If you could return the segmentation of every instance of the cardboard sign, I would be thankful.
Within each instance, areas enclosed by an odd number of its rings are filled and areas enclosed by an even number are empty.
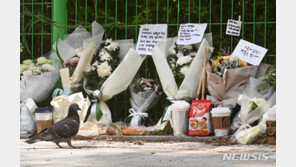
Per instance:
[[[178,36],[177,44],[183,45],[187,45],[194,44],[201,42],[202,39],[204,35],[205,31],[207,27],[207,23],[199,24],[188,23],[186,24],[181,24],[179,29]]]
[[[239,36],[240,36],[241,25],[242,24],[238,22],[240,21],[228,19],[228,21],[226,31],[226,35]]]
[[[232,54],[235,55],[237,55],[241,60],[245,61],[250,64],[255,65],[259,65],[263,58],[267,52],[267,49],[249,42],[242,39],[241,39],[237,45],[235,49]]]
[[[167,34],[167,24],[144,24],[146,25],[141,25],[137,43],[136,50],[139,54],[145,54],[150,55],[152,54],[152,50],[157,43],[157,39],[160,38],[166,38]]]

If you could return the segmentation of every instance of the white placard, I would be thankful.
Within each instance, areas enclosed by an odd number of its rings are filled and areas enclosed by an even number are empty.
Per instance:
[[[250,64],[255,65],[259,65],[266,53],[267,53],[268,49],[262,47],[254,44],[250,42],[246,41],[242,39],[241,39],[237,45],[235,49],[232,54],[235,55],[237,55],[241,60],[245,61]]]
[[[140,54],[152,55],[152,50],[157,43],[157,39],[160,38],[166,38],[167,34],[167,24],[146,24],[140,26],[140,30],[138,38],[138,41],[136,47],[136,51]]]
[[[207,27],[207,23],[200,24],[188,23],[186,24],[181,24],[179,28],[177,44],[184,45],[195,44],[201,42],[202,39],[204,35],[205,31]]]
[[[226,35],[239,36],[240,36],[241,24],[238,20],[234,20],[228,19],[228,21],[226,31]]]

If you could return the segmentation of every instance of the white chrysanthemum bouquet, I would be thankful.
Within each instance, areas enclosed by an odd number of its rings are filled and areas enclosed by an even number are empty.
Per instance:
[[[21,91],[20,96],[21,101],[25,101],[27,98],[31,98],[36,102],[41,102],[45,100],[49,95],[51,91],[58,79],[59,75],[58,76],[58,71],[55,67],[50,64],[52,64],[51,60],[48,59],[44,57],[39,57],[36,64],[31,60],[30,59],[26,60],[23,61],[23,64],[20,64],[20,72],[21,80],[20,87]]]
[[[114,41],[111,39],[107,39],[106,41],[101,44],[99,48],[94,55],[91,62],[91,68],[83,73],[84,77],[86,81],[86,85],[84,86],[88,89],[93,90],[101,89],[100,88],[107,78],[109,77],[120,62],[119,53],[120,50],[119,43]]]

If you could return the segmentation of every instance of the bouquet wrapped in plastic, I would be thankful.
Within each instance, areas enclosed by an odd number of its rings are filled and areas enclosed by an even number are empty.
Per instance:
[[[234,108],[238,97],[244,90],[250,77],[254,74],[257,68],[256,66],[250,66],[245,62],[241,60],[235,55],[230,55],[229,53],[225,53],[224,56],[220,56],[211,58],[208,64],[206,69],[207,75],[207,79],[206,86],[210,94],[207,99],[211,100],[215,107],[225,107]]]
[[[23,64],[20,64],[20,69],[21,69],[20,73],[21,77],[20,86],[20,99],[23,103],[27,98],[32,98],[36,103],[44,101],[49,95],[59,77],[58,69],[55,67],[50,64],[52,64],[51,60],[47,59],[44,57],[39,57],[36,63],[35,63],[31,60],[27,60],[23,61]]]
[[[149,117],[147,111],[153,107],[157,102],[162,94],[160,90],[160,85],[155,83],[155,80],[151,79],[143,78],[139,78],[141,79],[135,79],[135,82],[130,85],[130,90],[131,94],[130,103],[132,108],[129,109],[130,115],[127,117],[131,117],[130,124],[130,126],[137,126],[141,125],[141,120],[144,120],[145,117]]]
[[[266,83],[261,80],[263,79],[250,78],[246,88],[243,93],[238,99],[238,104],[241,105],[241,110],[234,119],[232,124],[230,128],[236,131],[231,140],[235,140],[242,144],[246,144],[250,143],[260,135],[258,128],[263,125],[265,126],[265,122],[266,120],[263,116],[266,111],[271,107],[275,105],[276,101],[276,93],[272,87]],[[256,126],[252,127],[253,123],[261,118],[261,122]]]
[[[176,46],[177,37],[173,38],[163,39],[159,39],[157,45],[153,49],[152,53],[152,57],[158,73],[163,90],[167,96],[171,100],[190,100],[195,98],[198,86],[199,81],[201,76],[203,65],[204,56],[206,49],[210,51],[208,56],[210,57],[212,50],[212,33],[208,34],[205,34],[203,39],[201,43],[196,44],[187,46],[182,45]],[[164,116],[162,117],[154,128],[155,129],[163,129],[170,118],[170,107],[167,107]],[[195,50],[197,51],[190,51]]]

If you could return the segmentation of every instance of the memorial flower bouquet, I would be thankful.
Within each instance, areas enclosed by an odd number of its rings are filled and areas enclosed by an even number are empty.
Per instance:
[[[265,122],[266,120],[264,115],[267,110],[271,107],[275,105],[276,101],[276,94],[272,87],[268,84],[259,79],[251,77],[249,80],[245,90],[244,90],[242,95],[240,95],[237,102],[241,107],[241,109],[234,119],[230,129],[236,131],[232,138],[233,141],[237,141],[241,144],[249,144],[260,135],[260,130],[265,127]],[[257,120],[261,120],[257,126],[256,122]]]
[[[53,88],[59,77],[58,71],[52,64],[51,60],[48,59],[44,57],[39,57],[36,63],[29,59],[28,60],[24,60],[22,64],[20,64],[20,74],[21,78],[20,87],[20,98],[23,103],[27,98],[31,98],[37,103],[45,100],[49,95],[52,88]]]
[[[210,95],[206,98],[211,100],[215,107],[225,107],[234,108],[236,104],[239,95],[243,92],[246,87],[248,81],[252,74],[256,72],[257,67],[248,65],[247,63],[239,59],[238,56],[231,54],[229,49],[221,50],[220,54],[210,59],[206,69],[207,75],[207,80],[206,85]]]
[[[37,63],[35,65],[34,62],[30,59],[24,60],[22,64],[20,64],[20,76],[29,75],[41,75],[41,74],[46,72],[50,72],[56,69],[55,68],[55,67],[51,65],[51,60],[47,59],[44,57],[40,57],[37,59]]]
[[[120,50],[119,43],[114,41],[111,39],[107,39],[106,41],[101,44],[99,48],[94,55],[91,62],[91,68],[83,73],[84,77],[86,80],[86,85],[85,85],[88,89],[95,90],[100,89],[100,88],[107,78],[109,77],[120,62],[119,53]]]
[[[147,111],[153,107],[156,104],[160,97],[162,93],[160,90],[160,85],[156,83],[154,79],[145,78],[141,77],[143,78],[133,80],[135,81],[130,86],[130,88],[131,96],[130,101],[132,108],[129,109],[130,114],[127,118],[131,118],[129,122],[131,127],[132,126],[138,126],[142,124],[145,117],[149,117]]]

